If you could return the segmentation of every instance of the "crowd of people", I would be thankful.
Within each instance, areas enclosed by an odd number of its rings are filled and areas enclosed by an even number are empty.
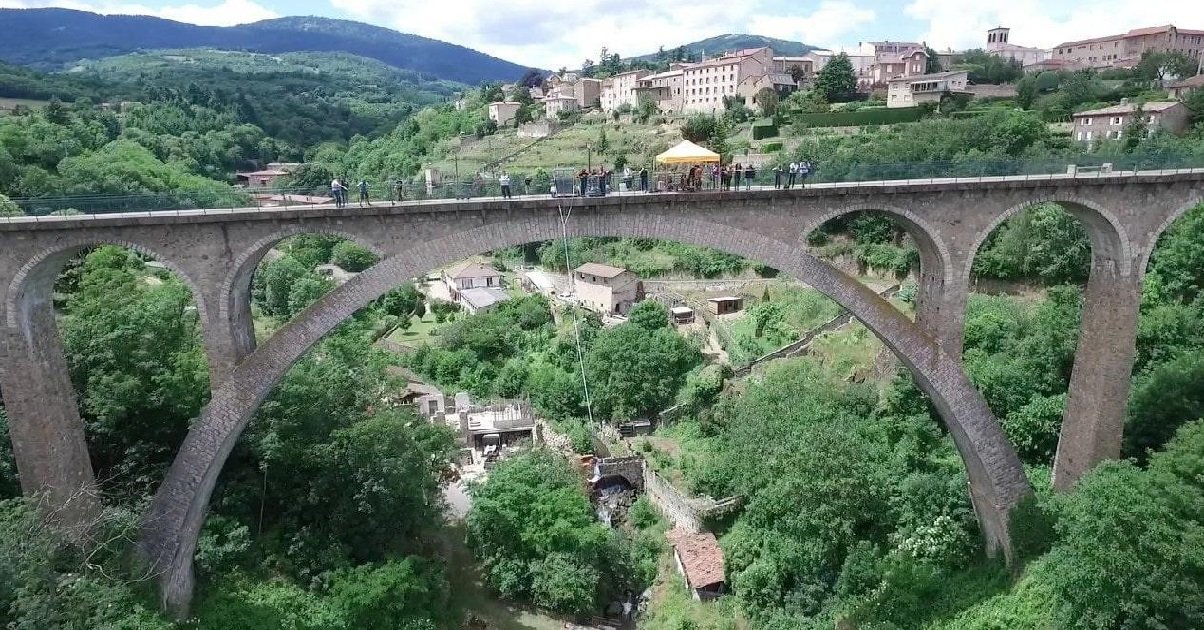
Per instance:
[[[659,192],[675,191],[690,192],[705,190],[741,190],[751,190],[758,170],[753,164],[695,164],[679,174],[657,174],[655,190]],[[604,196],[611,192],[616,172],[603,166],[593,168],[582,168],[574,174],[577,181],[571,194],[582,196]],[[810,161],[799,161],[773,168],[775,189],[790,189],[796,185],[805,186],[807,178],[815,172],[815,168]],[[624,166],[619,177],[624,191],[651,192],[650,172],[646,166],[634,171],[630,166]],[[351,187],[344,178],[334,178],[329,187],[336,206],[340,209],[348,204]],[[496,176],[502,199],[513,199],[516,179],[506,171]],[[368,182],[362,179],[355,185],[360,207],[371,205]],[[393,201],[399,201],[405,197],[405,183],[398,179],[393,185]],[[528,175],[517,182],[523,185],[522,194],[533,194],[532,177]],[[471,187],[479,193],[485,183],[479,174]],[[472,196],[466,189],[459,198]]]

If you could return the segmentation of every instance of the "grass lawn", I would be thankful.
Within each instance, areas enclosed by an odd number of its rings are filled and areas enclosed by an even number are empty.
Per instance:
[[[394,342],[412,346],[431,342],[432,332],[440,325],[435,322],[434,316],[428,313],[422,318],[412,318],[410,327],[405,330],[398,328],[388,335],[388,339]]]
[[[816,290],[793,282],[778,280],[768,285],[771,302],[779,305],[783,311],[782,326],[777,330],[768,332],[757,338],[755,320],[747,315],[725,322],[732,342],[726,349],[735,365],[745,364],[757,357],[777,349],[797,339],[801,334],[830,320],[841,312],[840,306]],[[752,295],[746,295],[745,305],[746,311],[760,301],[764,291]]]

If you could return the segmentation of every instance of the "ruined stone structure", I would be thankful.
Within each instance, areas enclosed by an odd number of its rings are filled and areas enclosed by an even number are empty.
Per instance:
[[[426,202],[364,208],[256,209],[0,219],[0,384],[24,491],[40,494],[60,522],[85,526],[95,511],[94,479],[52,309],[52,285],[66,262],[88,247],[106,243],[124,245],[149,254],[182,277],[194,291],[211,371],[213,396],[193,426],[145,516],[141,549],[159,572],[164,604],[179,611],[186,609],[193,589],[193,556],[210,497],[227,456],[253,414],[291,365],[338,323],[402,282],[469,255],[562,236],[556,201],[532,198],[508,201]],[[642,195],[576,200],[567,235],[655,238],[717,248],[768,264],[820,290],[847,309],[885,342],[933,401],[965,462],[971,495],[989,550],[1009,552],[1008,515],[1032,491],[1018,458],[983,399],[969,381],[959,360],[972,257],[994,227],[1035,202],[1058,201],[1081,220],[1091,237],[1094,257],[1069,400],[1055,464],[1057,486],[1066,488],[1095,463],[1118,455],[1134,349],[1141,279],[1156,240],[1172,221],[1204,198],[1204,170],[1167,173],[1105,174],[822,185],[805,189],[683,195]],[[347,237],[380,254],[381,261],[322,298],[257,348],[249,312],[252,272],[271,247],[290,235],[318,232]],[[920,289],[915,323],[865,286],[807,253],[805,236],[829,219],[862,209],[888,213],[909,230],[921,252]]]

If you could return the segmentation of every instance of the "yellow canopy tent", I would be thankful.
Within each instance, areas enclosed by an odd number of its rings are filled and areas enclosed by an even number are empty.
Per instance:
[[[710,163],[720,161],[720,156],[716,153],[687,140],[683,140],[681,143],[656,156],[656,162],[663,164]]]

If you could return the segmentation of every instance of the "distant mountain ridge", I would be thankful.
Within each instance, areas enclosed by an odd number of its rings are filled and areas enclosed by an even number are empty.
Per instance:
[[[743,49],[769,47],[773,49],[776,55],[785,56],[800,56],[817,49],[818,47],[799,42],[785,40],[752,34],[724,34],[683,45],[690,55],[698,57],[711,57],[723,53]],[[636,60],[656,60],[657,53],[652,53],[635,57]],[[665,52],[671,53],[681,46],[670,48],[666,47]]]
[[[462,46],[353,21],[313,17],[287,17],[228,27],[200,26],[147,16],[105,15],[68,9],[47,8],[43,9],[0,9],[0,31],[6,35],[0,49],[0,60],[45,70],[58,70],[79,60],[110,57],[145,50],[207,47],[274,54],[290,52],[342,52],[375,59],[400,69],[410,70],[437,78],[473,84],[489,81],[517,81],[528,68]]]

